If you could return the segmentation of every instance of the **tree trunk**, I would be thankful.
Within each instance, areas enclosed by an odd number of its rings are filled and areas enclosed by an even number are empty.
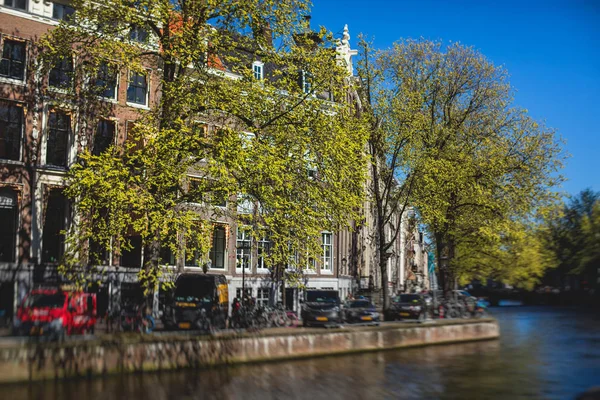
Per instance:
[[[450,267],[450,264],[454,255],[454,242],[441,233],[435,233],[436,242],[436,246],[439,269],[438,272],[438,286],[443,292],[445,297],[449,297],[455,288],[454,276]]]
[[[282,267],[281,277],[281,288],[282,304],[285,310],[286,309],[287,311],[286,296],[285,277],[285,268]]]
[[[379,264],[381,275],[382,290],[383,300],[383,309],[388,310],[390,306],[389,289],[388,284],[388,280],[387,263],[389,256],[385,253],[380,253],[380,260]]]
[[[143,265],[146,273],[146,277],[144,281],[140,282],[145,290],[146,308],[152,310],[153,301],[155,288],[156,284],[154,278],[149,279],[149,275],[153,275],[157,274],[159,266],[160,248],[160,238],[157,232],[148,247],[149,253],[149,261]]]
[[[351,250],[349,264],[350,262],[350,273],[352,277],[353,281],[351,288],[355,291],[357,287],[356,285],[360,278],[358,275],[358,234],[357,230],[356,221],[353,221],[353,227],[351,237]]]

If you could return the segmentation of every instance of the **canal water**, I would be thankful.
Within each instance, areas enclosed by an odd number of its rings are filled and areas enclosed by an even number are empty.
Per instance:
[[[500,322],[501,339],[476,343],[450,345],[297,361],[254,365],[205,371],[191,371],[119,376],[96,380],[16,385],[0,387],[0,400],[26,400],[143,399],[147,400],[188,399],[475,399],[574,399],[576,395],[594,386],[600,386],[600,313],[572,308],[512,307],[491,309]]]

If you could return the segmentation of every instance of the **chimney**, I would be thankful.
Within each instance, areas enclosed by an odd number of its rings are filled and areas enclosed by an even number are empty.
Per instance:
[[[304,33],[309,34],[307,33],[311,33],[311,26],[310,28],[311,22],[311,15],[306,15],[303,17],[304,21]]]
[[[322,42],[318,32],[313,32],[310,27],[311,16],[306,14],[303,18],[303,32],[294,35],[294,39],[297,45],[302,46],[311,47],[315,47]]]
[[[268,46],[272,46],[273,44],[272,30],[268,21],[264,21],[263,23],[257,24],[253,26],[253,35],[256,40],[261,40]]]

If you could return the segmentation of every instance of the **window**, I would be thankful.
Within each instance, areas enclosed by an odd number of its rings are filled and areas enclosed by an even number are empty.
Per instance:
[[[211,268],[216,269],[225,269],[225,255],[226,243],[225,226],[214,226],[212,246],[210,252]]]
[[[264,307],[268,306],[269,300],[269,288],[258,288],[257,291],[257,305],[260,306]]]
[[[227,207],[227,200],[228,196],[226,192],[224,191],[213,191],[211,194],[211,204],[216,207]]]
[[[25,42],[5,39],[3,45],[2,58],[0,62],[0,76],[18,80],[24,80],[26,52],[26,46]]]
[[[17,228],[17,198],[16,194],[12,189],[0,188],[0,221],[3,221],[0,225],[0,262],[15,262]]]
[[[112,239],[108,238],[108,242],[103,240],[95,240],[94,238],[90,238],[88,242],[89,247],[88,262],[93,265],[110,265],[110,246],[112,243]],[[93,226],[106,226],[108,223],[108,209],[104,207],[93,213]]]
[[[310,80],[310,74],[304,71],[301,71],[301,76],[300,83],[303,93],[308,94],[312,92],[312,88]]]
[[[237,208],[237,213],[240,214],[252,214],[254,210],[254,204],[250,196],[245,195],[240,193],[236,196]]]
[[[269,240],[268,236],[264,235],[258,242],[258,246],[257,251],[258,258],[257,269],[267,269],[268,267],[266,262],[265,257],[269,253],[271,244]]]
[[[192,252],[186,251],[186,257],[185,255],[184,265],[188,267],[200,267],[201,265],[201,257],[202,259],[200,252],[196,250]]]
[[[175,254],[170,247],[166,246],[161,246],[160,253],[160,255],[161,263],[165,265],[175,265],[176,263]]]
[[[42,242],[42,262],[46,262],[55,263],[59,261],[64,252],[64,236],[61,232],[66,229],[67,205],[67,200],[60,189],[50,189],[47,200],[46,207],[44,211],[44,216]]]
[[[307,254],[306,259],[307,264],[306,265],[306,269],[312,272],[316,271],[316,260],[311,256]]]
[[[236,298],[240,299],[241,300],[243,296],[242,297],[242,293],[244,293],[249,297],[252,297],[252,288],[245,288],[243,292],[242,292],[242,288],[236,288]]]
[[[91,239],[89,241],[89,263],[93,265],[109,265],[110,255],[109,251],[99,242]]]
[[[227,207],[227,202],[228,196],[227,192],[220,190],[213,190],[215,191],[207,192],[203,193],[202,198],[204,202],[209,204],[215,207]]]
[[[126,142],[125,145],[127,149],[131,152],[141,150],[144,145],[144,138],[142,133],[135,129],[136,127],[136,121],[126,121],[125,128],[126,128],[125,137]]]
[[[328,271],[332,271],[332,256],[333,252],[332,237],[332,233],[322,233],[322,241],[323,253],[322,266],[322,270]]]
[[[287,268],[289,270],[295,270],[298,266],[299,256],[298,251],[294,251],[294,253],[288,257],[288,261]]]
[[[52,112],[49,114],[46,150],[46,165],[50,165],[54,166],[63,167],[67,167],[68,145],[68,140],[70,133],[71,118],[68,114],[61,112]]]
[[[131,27],[129,36],[130,40],[142,43],[146,42],[148,38],[148,32],[143,28],[139,26],[133,26]]]
[[[252,66],[254,79],[258,80],[262,80],[263,78],[263,63],[259,62],[254,62]]]
[[[188,197],[190,202],[198,204],[202,202],[203,198],[202,193],[203,193],[202,182],[200,178],[189,177],[188,186]]]
[[[127,101],[133,103],[143,105],[147,105],[147,95],[148,91],[146,74],[144,74],[133,72],[131,75],[127,92]]]
[[[20,159],[21,136],[23,129],[23,108],[13,105],[9,105],[0,103],[0,159],[5,159],[19,161]]]
[[[115,132],[115,122],[108,120],[101,119],[98,123],[96,133],[94,138],[94,142],[92,154],[97,156],[101,154],[107,150],[110,146],[114,144]]]
[[[114,67],[109,66],[107,63],[102,63],[99,68],[95,82],[95,84],[101,97],[112,99],[117,99],[117,72]]]
[[[251,237],[250,233],[248,229],[244,227],[237,227],[236,254],[237,261],[236,266],[239,270],[243,267],[245,269],[251,269],[252,261],[251,253],[252,249],[251,241]]]
[[[4,0],[4,5],[10,7],[17,8],[15,9],[27,10],[27,0]]]
[[[53,14],[52,18],[58,20],[66,20],[68,21],[75,12],[75,10],[73,7],[63,4],[55,2],[53,4]]]
[[[121,265],[127,267],[137,268],[141,268],[142,262],[142,239],[140,235],[136,235],[125,238],[130,241],[131,249],[123,249],[121,253]]]
[[[50,70],[49,79],[49,85],[54,87],[61,88],[68,88],[71,86],[73,69],[73,62],[71,57],[65,57],[57,62],[54,67]]]

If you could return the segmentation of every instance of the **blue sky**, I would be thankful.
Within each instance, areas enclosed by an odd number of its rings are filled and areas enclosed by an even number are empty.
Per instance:
[[[600,192],[600,0],[476,0],[344,0],[313,0],[312,27],[323,25],[340,36],[345,23],[349,25],[352,46],[356,46],[358,34],[363,33],[373,38],[376,48],[386,48],[400,38],[420,38],[458,42],[475,47],[497,65],[504,65],[511,75],[510,82],[516,90],[515,104],[528,109],[533,117],[556,129],[567,142],[566,151],[570,154],[563,172],[568,180],[561,189],[573,195],[588,187]]]

